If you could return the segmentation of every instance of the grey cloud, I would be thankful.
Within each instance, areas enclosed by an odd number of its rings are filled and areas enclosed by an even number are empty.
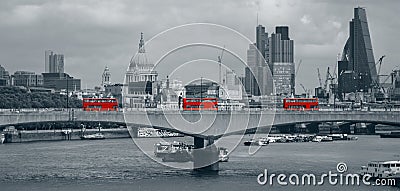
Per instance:
[[[164,30],[182,24],[196,22],[208,22],[221,24],[235,29],[254,41],[257,11],[259,15],[259,24],[264,24],[269,32],[273,32],[273,27],[277,25],[290,25],[290,36],[295,40],[296,54],[297,60],[304,59],[297,81],[312,89],[317,83],[317,75],[313,68],[320,67],[322,71],[333,64],[337,54],[341,50],[348,35],[348,23],[352,17],[353,7],[357,6],[353,1],[343,0],[310,0],[298,1],[290,0],[230,1],[226,0],[214,1],[209,0],[199,1],[114,0],[18,0],[1,0],[0,5],[0,63],[12,72],[19,70],[32,70],[39,73],[44,70],[44,50],[49,49],[66,54],[66,71],[76,77],[83,79],[82,87],[98,85],[103,68],[107,65],[111,68],[114,83],[122,81],[124,72],[132,56],[137,49],[137,45],[140,32],[144,32],[147,39]],[[387,57],[382,71],[386,71],[398,64],[399,59],[397,41],[397,35],[400,24],[396,19],[400,10],[399,1],[395,0],[376,1],[372,0],[364,0],[361,5],[367,7],[367,11],[375,54],[375,58],[386,53]],[[311,20],[308,24],[302,23],[301,18],[307,14]],[[245,57],[245,52],[240,56]]]

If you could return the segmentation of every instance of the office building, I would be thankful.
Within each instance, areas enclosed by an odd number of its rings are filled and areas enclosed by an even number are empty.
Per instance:
[[[290,39],[289,34],[289,26],[277,26],[274,32],[269,39],[269,57],[270,61],[269,65],[273,74],[274,78],[275,92],[276,95],[287,95],[285,96],[295,95],[295,78],[294,55],[294,41]]]
[[[344,47],[341,60],[338,63],[338,90],[342,97],[346,93],[367,91],[374,86],[379,83],[378,75],[376,70],[375,61],[371,40],[365,8],[358,7],[354,9],[354,18],[350,21],[349,28],[349,37]]]
[[[15,86],[34,87],[42,87],[44,82],[43,80],[43,76],[39,74],[35,74],[35,72],[23,71],[16,71],[12,76],[13,85]]]
[[[46,50],[45,53],[45,73],[64,73],[64,55],[62,54],[56,54],[52,51],[50,50]]]
[[[81,88],[81,81],[80,79],[76,79],[69,75],[65,73],[42,73],[43,77],[43,87],[46,88],[57,90],[57,91],[66,90],[70,92],[74,91],[82,89]]]
[[[259,24],[256,28],[256,46],[258,50],[261,54],[265,60],[265,62],[262,62],[261,65],[263,66],[269,62],[269,47],[268,34],[266,31],[264,26],[260,25]]]
[[[270,95],[273,91],[273,80],[270,69],[266,64],[264,59],[261,53],[257,48],[255,44],[250,44],[247,53],[247,63],[248,67],[245,68],[245,89],[247,94],[255,96],[259,96]]]
[[[295,92],[294,87],[295,89],[294,83],[295,85],[295,70],[294,63],[285,63],[277,62],[279,63],[274,63],[274,74],[273,76],[275,85],[276,93],[276,94],[281,95],[287,96],[291,96],[291,94]]]
[[[11,80],[9,73],[4,67],[0,65],[0,86],[7,86],[11,85],[11,81],[10,78]]]
[[[276,62],[285,63],[294,63],[294,41],[289,38],[289,28],[286,26],[278,26],[275,33],[271,34],[271,36],[269,39],[269,51],[270,57],[269,55],[270,66],[274,67],[273,66],[273,63],[278,63]]]

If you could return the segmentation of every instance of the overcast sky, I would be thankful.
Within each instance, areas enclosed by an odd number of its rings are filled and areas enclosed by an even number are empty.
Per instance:
[[[318,85],[318,80],[316,68],[319,67],[324,77],[327,66],[334,68],[338,53],[342,51],[345,42],[348,37],[349,23],[353,15],[353,8],[359,5],[366,8],[376,61],[381,55],[386,55],[381,73],[387,73],[399,64],[400,56],[400,41],[398,37],[400,26],[398,18],[400,10],[400,1],[396,0],[286,0],[266,0],[262,1],[244,0],[207,0],[203,1],[173,0],[167,1],[143,0],[0,0],[0,64],[12,73],[18,70],[34,71],[38,73],[44,72],[44,51],[48,49],[65,55],[65,71],[74,77],[82,79],[82,88],[90,88],[100,84],[102,71],[106,65],[110,67],[113,82],[122,82],[124,74],[131,58],[137,50],[141,31],[147,40],[172,27],[190,23],[202,22],[219,24],[234,29],[252,41],[255,39],[255,29],[257,22],[257,12],[259,16],[258,23],[264,25],[269,33],[273,33],[275,25],[288,25],[290,29],[290,38],[295,41],[295,54],[296,62],[302,60],[296,81],[298,88],[300,83],[311,89]],[[151,60],[155,61],[170,48],[175,46],[180,35],[172,35],[164,41],[158,40],[160,47],[150,46],[146,49]],[[208,38],[210,43],[226,36],[222,33],[206,32],[208,29],[198,33]],[[247,42],[243,41],[236,53],[242,58],[246,58]],[[216,54],[206,58],[216,60]],[[220,47],[227,42],[221,42]],[[296,89],[301,92],[301,88]]]

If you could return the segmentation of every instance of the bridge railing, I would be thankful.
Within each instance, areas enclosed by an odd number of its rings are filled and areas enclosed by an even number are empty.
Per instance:
[[[359,112],[390,112],[388,111],[395,112],[400,112],[400,108],[357,108],[353,109],[347,108],[321,108],[317,111],[288,111],[281,108],[240,108],[242,109],[226,110],[218,110],[218,112],[240,111],[247,112],[273,111],[278,112],[341,112],[339,111],[348,112],[356,111]],[[59,112],[63,112],[74,111],[78,112],[84,110],[81,108],[26,108],[20,109],[0,109],[0,113],[26,113],[55,112],[53,111]],[[178,111],[182,111],[182,109],[178,110],[179,109],[174,109],[152,108],[120,108],[118,112],[123,112],[138,111],[149,112]],[[117,111],[84,111],[87,112],[111,112],[115,113]],[[202,111],[205,112],[216,112],[214,111]],[[191,112],[190,110],[186,112]]]

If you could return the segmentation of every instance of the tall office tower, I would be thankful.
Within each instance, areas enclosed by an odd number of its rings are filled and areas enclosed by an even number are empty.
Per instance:
[[[269,54],[270,54],[269,58],[270,60],[269,65],[273,74],[276,91],[275,93],[278,95],[288,95],[295,94],[295,82],[294,59],[294,41],[290,39],[289,34],[289,26],[277,26],[275,33],[273,33],[269,39]]]
[[[269,43],[270,65],[277,62],[292,63],[294,63],[294,41],[289,38],[289,28],[285,26],[278,26],[280,27],[276,27],[276,33],[271,35],[269,39]]]
[[[273,76],[277,95],[283,95],[290,96],[290,95],[295,93],[295,70],[294,63],[274,63],[274,72],[273,70],[274,75]]]
[[[275,33],[277,34],[281,34],[281,39],[284,40],[290,40],[289,35],[289,27],[287,26],[277,26],[276,29]]]
[[[256,28],[256,46],[257,48],[261,53],[266,62],[266,63],[261,63],[263,67],[267,62],[268,64],[269,58],[269,53],[268,38],[268,34],[269,33],[265,32],[265,27],[261,25],[258,25]]]
[[[248,67],[245,68],[245,89],[247,93],[256,96],[270,95],[273,90],[273,86],[272,82],[273,82],[272,76],[268,66],[266,65],[263,57],[255,45],[256,44],[250,44],[247,53],[247,61]]]
[[[341,60],[338,63],[338,90],[340,94],[353,92],[360,91],[367,91],[376,84],[379,83],[378,75],[376,69],[371,40],[365,8],[358,7],[354,9],[354,17],[350,23],[349,37],[344,47]]]
[[[50,55],[53,55],[53,52],[50,50],[46,50],[45,53],[45,73],[50,73]]]
[[[46,50],[45,53],[45,73],[64,73],[64,55],[60,54],[54,54],[53,51],[49,50]]]

